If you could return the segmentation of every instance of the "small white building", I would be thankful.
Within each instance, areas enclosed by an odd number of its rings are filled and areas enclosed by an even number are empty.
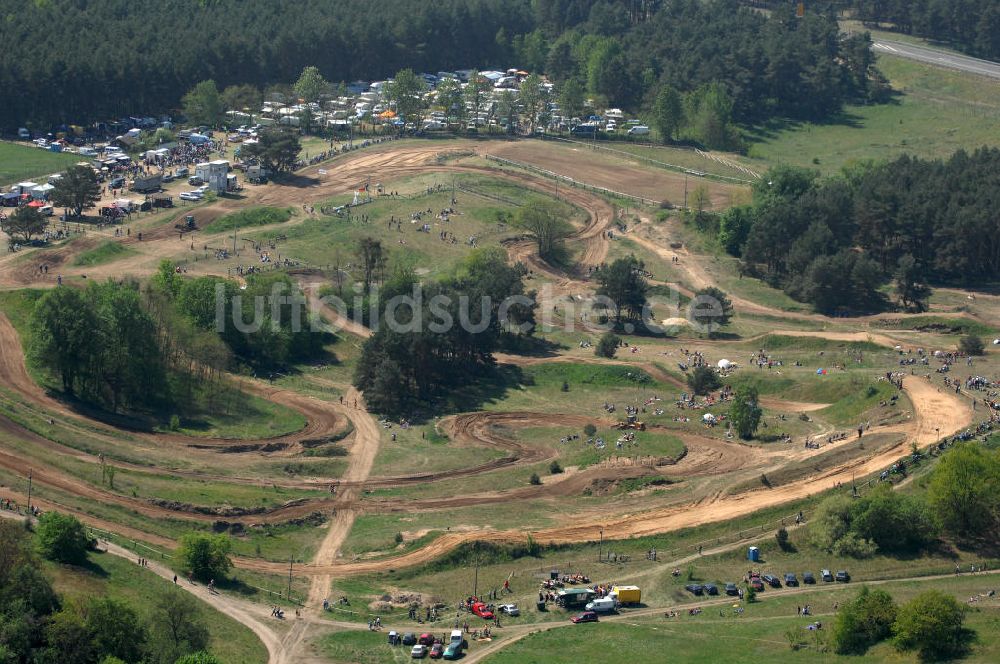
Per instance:
[[[209,162],[204,162],[196,165],[195,170],[195,175],[206,183],[211,190],[217,193],[224,193],[227,189],[227,175],[229,171],[229,162],[226,160],[216,160]]]

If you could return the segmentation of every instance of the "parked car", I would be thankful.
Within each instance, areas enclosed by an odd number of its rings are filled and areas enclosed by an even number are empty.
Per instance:
[[[181,200],[194,201],[199,201],[203,198],[203,194],[197,191],[187,191],[179,193],[179,197]]]
[[[835,578],[835,581],[839,582],[843,582],[845,583],[850,581],[850,576],[848,572],[844,570],[837,571]]]
[[[570,620],[575,624],[586,623],[599,621],[598,614],[592,611],[586,611],[577,616],[575,616]]]
[[[507,604],[500,605],[499,610],[500,612],[509,616],[515,617],[520,615],[520,610],[516,604],[511,603]]]
[[[125,183],[125,178],[119,176],[111,179],[108,184],[109,188],[118,189],[124,187]]]
[[[448,660],[455,660],[461,658],[462,646],[462,642],[453,642],[448,644],[443,653],[443,659]]]
[[[427,656],[428,653],[428,649],[425,645],[419,644],[412,646],[411,653],[411,658],[417,659],[421,659]]]
[[[494,619],[494,613],[488,609],[486,604],[481,602],[477,602],[472,604],[471,610],[474,614],[484,619]]]
[[[689,584],[685,586],[685,590],[697,596],[702,595],[704,591],[704,587],[699,584]]]
[[[175,178],[174,174],[166,173],[162,175],[161,182],[167,183],[168,182],[172,182]]]
[[[781,584],[780,580],[776,577],[769,574],[765,574],[760,578],[767,584],[774,588],[780,588]]]
[[[784,576],[784,582],[787,587],[795,587],[799,586],[798,580],[795,574],[791,573],[786,573]]]
[[[724,588],[727,595],[732,596],[736,596],[740,593],[735,583],[726,583]]]
[[[628,129],[627,134],[633,136],[644,136],[650,134],[650,130],[648,126],[639,125],[637,126],[633,126]]]
[[[759,592],[764,590],[764,585],[760,577],[756,576],[752,576],[750,580],[750,585],[753,590]]]
[[[204,180],[200,177],[196,176],[191,176],[188,180],[188,184],[191,186],[199,186],[205,184]]]
[[[402,644],[406,646],[410,646],[416,644],[417,638],[414,633],[404,633],[402,639]]]
[[[189,173],[189,169],[186,167],[182,167],[177,170],[175,174],[176,178],[182,178],[187,177]]]
[[[803,583],[808,584],[815,584],[816,580],[812,572],[804,572],[802,576],[803,576]]]
[[[441,658],[444,652],[444,645],[439,642],[435,642],[431,647],[429,653],[429,657],[432,659],[437,659]]]
[[[833,582],[834,578],[830,570],[824,568],[821,572],[821,577],[824,582]]]
[[[423,645],[430,646],[435,642],[435,638],[432,634],[428,633],[422,633],[418,638],[417,642]]]
[[[713,584],[705,584],[704,589],[707,595],[714,596],[719,594],[718,587]]]

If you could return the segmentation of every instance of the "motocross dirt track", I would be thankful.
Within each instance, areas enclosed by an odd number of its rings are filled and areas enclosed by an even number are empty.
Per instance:
[[[364,510],[363,489],[442,482],[551,459],[553,451],[520,443],[498,433],[498,427],[579,426],[594,419],[538,413],[469,413],[444,419],[440,426],[457,444],[502,450],[504,456],[480,465],[448,472],[385,477],[370,477],[381,435],[378,423],[362,408],[352,409],[243,378],[244,389],[303,413],[309,423],[300,432],[264,441],[238,441],[252,446],[280,444],[277,455],[299,452],[302,440],[334,436],[350,421],[356,428],[350,440],[348,466],[337,497],[303,501],[239,519],[256,522],[278,522],[319,511],[333,511],[314,561],[295,572],[313,577],[306,610],[315,611],[333,578],[427,563],[464,543],[476,540],[500,542],[524,541],[527,530],[450,532],[407,554],[373,560],[344,561],[338,555],[358,513]],[[433,145],[389,145],[338,158],[330,175],[318,176],[322,163],[299,172],[299,186],[273,185],[250,191],[243,201],[221,201],[194,211],[200,226],[246,205],[299,205],[351,191],[367,178],[389,181],[404,176],[438,172],[488,174],[563,198],[586,212],[589,220],[567,239],[582,250],[572,275],[539,261],[531,241],[516,239],[506,243],[509,253],[566,290],[585,287],[586,267],[603,263],[610,247],[605,232],[615,220],[615,208],[598,196],[519,173],[475,166],[441,164],[438,159],[459,149]],[[728,496],[718,492],[692,503],[629,514],[584,515],[573,525],[538,529],[530,535],[543,544],[590,541],[601,528],[608,539],[647,535],[729,519],[807,496],[853,477],[880,471],[903,453],[903,442],[867,458],[858,458],[787,485]],[[730,473],[762,466],[771,458],[760,449],[705,436],[680,435],[688,450],[677,463],[655,466],[595,467],[546,480],[541,486],[381,503],[380,510],[408,512],[578,495],[596,479],[621,479],[654,473],[668,478]],[[58,418],[68,428],[81,421],[110,434],[110,425],[87,417],[45,393],[28,375],[18,334],[5,316],[0,315],[0,382],[38,412]],[[907,439],[923,446],[965,428],[972,419],[966,403],[924,379],[908,376],[903,388],[915,408]],[[211,521],[220,516],[165,508],[100,489],[49,466],[31,464],[36,482],[99,502],[116,504],[149,517]],[[137,274],[150,273],[158,260],[176,251],[176,232],[166,225],[143,236],[140,256],[85,270],[89,278],[119,276],[125,268]],[[82,272],[69,267],[72,254],[94,245],[88,240],[69,249],[43,252],[0,273],[0,287],[54,286],[54,279],[39,278],[38,264],[61,265],[69,275]],[[162,445],[178,446],[193,454],[214,454],[237,441],[129,431],[131,435]],[[275,646],[273,634],[268,637],[272,663],[306,661],[297,655],[307,635],[309,621],[301,621]],[[74,512],[90,524],[171,549],[171,540],[94,517],[44,499],[38,505]],[[0,435],[43,446],[47,450],[93,461],[93,457],[46,440],[0,416]],[[833,341],[869,341],[890,347],[899,342],[885,334],[797,331],[779,332],[786,335],[823,338]],[[682,251],[682,265],[688,284],[697,289],[714,282],[697,257]],[[828,320],[818,315],[788,313],[734,297],[738,309],[794,320]],[[234,563],[241,568],[285,575],[287,564],[238,557]],[[629,237],[667,259],[676,252],[637,232]],[[505,355],[500,361],[522,364],[559,361],[599,361],[594,358],[526,358]],[[6,452],[0,452],[0,466],[23,475],[30,465]],[[825,405],[772,400],[769,406],[801,413]],[[677,379],[650,361],[643,367],[657,380],[674,384]],[[316,489],[323,480],[281,480],[279,485]],[[223,240],[220,234],[200,233],[198,243]],[[219,476],[220,481],[257,483],[261,480]],[[347,331],[365,337],[365,328],[344,326]],[[597,170],[577,177],[590,182]],[[176,473],[210,479],[210,474]],[[713,191],[713,203],[727,194]],[[135,236],[124,241],[139,246]]]

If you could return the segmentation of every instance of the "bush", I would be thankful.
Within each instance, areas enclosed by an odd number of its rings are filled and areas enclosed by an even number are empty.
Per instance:
[[[947,533],[963,539],[989,538],[1000,525],[1000,450],[986,450],[974,443],[962,443],[943,456],[931,476],[928,488],[928,500],[936,519]]]
[[[211,535],[198,533],[185,534],[180,539],[177,554],[183,569],[192,573],[199,580],[206,581],[224,577],[229,570],[232,564],[229,557],[232,545],[229,537],[225,535]]]
[[[868,648],[889,637],[892,632],[892,627],[897,615],[897,607],[889,594],[881,590],[872,591],[864,585],[858,595],[852,600],[841,607],[836,617],[833,630],[833,646],[838,654],[863,654]]]
[[[980,337],[973,335],[968,335],[961,338],[958,345],[959,351],[967,355],[974,356],[980,356],[984,354],[985,350],[984,342]]]
[[[696,395],[705,395],[721,387],[721,381],[717,373],[712,369],[708,367],[697,367],[688,374],[686,379],[689,387]]]
[[[755,602],[757,593],[753,587],[748,584],[745,588],[745,592],[744,596],[747,602],[751,603]]]
[[[558,461],[554,460],[550,465],[549,472],[550,470],[550,474],[559,474],[563,472],[563,468],[561,466]]]
[[[952,596],[936,590],[930,590],[921,593],[900,608],[893,626],[894,642],[896,648],[902,651],[917,651],[922,659],[927,660],[951,658],[963,654],[966,649],[970,634],[963,626],[963,622],[966,609]]]
[[[44,514],[39,518],[37,531],[39,552],[45,557],[61,563],[80,564],[86,561],[88,551],[90,547],[90,540],[81,522],[73,516],[54,512],[49,512]]]
[[[595,435],[597,431],[597,429],[595,425],[591,423],[587,423],[583,428],[583,432],[586,436],[591,437]]]
[[[201,651],[193,654],[186,655],[176,660],[175,664],[222,664],[222,660],[218,659],[215,655],[205,651]]]
[[[595,349],[596,356],[610,359],[614,357],[621,342],[620,337],[612,332],[608,331],[602,335]]]
[[[530,477],[529,482],[532,485],[539,485],[541,484],[541,480],[538,474],[537,473],[533,473]]]
[[[404,536],[401,532],[397,532],[394,537],[394,540],[397,545],[402,544],[404,540]]]

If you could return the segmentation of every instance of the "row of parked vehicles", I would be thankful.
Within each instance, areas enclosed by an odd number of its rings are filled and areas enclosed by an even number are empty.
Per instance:
[[[766,586],[777,588],[782,587],[782,580],[771,574],[751,574],[749,581],[749,586],[758,592],[764,590]],[[684,589],[696,596],[709,595],[719,595],[719,588],[714,584],[687,584]],[[819,577],[824,583],[837,582],[846,583],[850,581],[850,574],[845,570],[841,570],[834,573],[827,569],[822,569]],[[788,587],[797,587],[801,584],[796,574],[787,572],[784,576],[784,585]],[[735,583],[725,583],[724,588],[725,595],[736,596],[740,593]],[[818,581],[812,572],[803,572],[802,577],[802,582],[810,586]]]
[[[445,643],[440,639],[429,633],[425,633],[418,635],[408,632],[401,635],[395,631],[390,631],[388,635],[388,644],[396,646],[411,646],[411,658],[420,659],[427,657],[434,659],[457,660],[462,656],[462,652],[467,648],[468,644],[464,637],[462,630],[456,629],[450,633],[449,643]]]

